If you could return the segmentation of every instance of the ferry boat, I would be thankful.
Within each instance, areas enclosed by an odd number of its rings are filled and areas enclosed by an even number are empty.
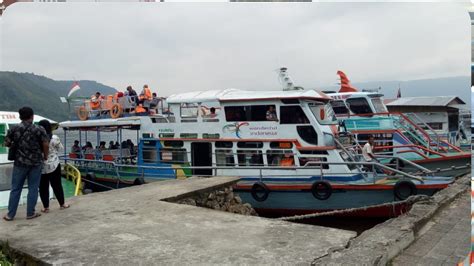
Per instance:
[[[191,176],[237,176],[241,178],[234,188],[244,202],[250,203],[261,215],[282,215],[308,213],[362,207],[368,207],[360,212],[351,212],[351,215],[393,216],[399,214],[401,209],[397,207],[369,208],[377,204],[395,203],[415,194],[430,195],[454,182],[452,177],[435,177],[427,169],[405,161],[419,170],[416,176],[381,164],[359,161],[350,150],[336,146],[335,137],[338,130],[338,122],[330,105],[331,97],[315,90],[299,91],[248,91],[233,89],[181,93],[166,97],[167,108],[149,110],[148,115],[136,116],[132,108],[120,118],[104,117],[98,120],[94,114],[86,119],[59,123],[66,135],[72,131],[79,132],[80,141],[89,134],[96,134],[99,143],[103,131],[113,131],[121,143],[124,130],[137,130],[138,147],[136,156],[128,147],[111,150],[104,149],[96,152],[76,154],[70,153],[66,160],[75,163],[85,176],[94,182],[118,187],[142,183],[140,179],[145,182],[174,178],[185,178]]]
[[[341,83],[340,92],[326,91],[326,94],[332,98],[330,103],[338,120],[341,121],[341,128],[343,132],[349,132],[352,137],[348,143],[344,143],[351,149],[360,149],[366,142],[369,136],[373,136],[376,142],[375,153],[382,156],[398,156],[404,158],[445,176],[459,176],[470,172],[471,155],[440,137],[438,133],[414,114],[390,113],[384,103],[382,94],[376,91],[360,91],[349,83],[349,79],[342,71],[338,71]],[[284,80],[288,73],[286,68],[281,68],[280,73],[280,80]],[[404,170],[409,172],[415,170],[410,166],[403,164]],[[292,89],[284,82],[284,89]],[[391,160],[382,160],[387,164]]]
[[[21,121],[17,112],[0,111],[0,209],[6,208],[8,205],[9,195],[11,187],[11,181],[13,166],[13,162],[8,160],[8,148],[4,146],[5,138],[9,129],[18,124],[22,122]],[[23,190],[21,195],[20,204],[26,203],[27,194],[28,190],[25,182],[25,186]],[[33,123],[37,123],[42,120],[47,118],[35,114]],[[58,123],[52,120],[48,119],[52,124],[57,126]],[[49,195],[54,195],[51,190]]]

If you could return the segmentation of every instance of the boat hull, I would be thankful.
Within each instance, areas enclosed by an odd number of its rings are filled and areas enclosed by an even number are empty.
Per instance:
[[[409,207],[403,204],[400,199],[395,196],[395,184],[359,184],[355,185],[341,184],[331,184],[332,189],[332,193],[330,197],[324,200],[315,198],[311,190],[311,185],[288,185],[266,183],[269,192],[267,198],[263,201],[256,200],[252,194],[252,185],[248,182],[240,182],[234,187],[234,191],[240,196],[243,202],[248,203],[261,215],[271,217],[289,216],[338,210],[345,210],[345,212],[337,215],[338,216],[388,217],[395,217],[407,211]],[[416,184],[417,195],[426,195],[430,196],[441,189],[447,187],[450,182],[443,181],[425,184]],[[387,204],[386,206],[370,207],[377,205],[382,205]]]

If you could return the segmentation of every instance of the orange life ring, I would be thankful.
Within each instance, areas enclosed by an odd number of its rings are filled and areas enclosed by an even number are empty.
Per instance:
[[[113,104],[111,108],[110,109],[110,114],[111,118],[117,118],[121,117],[123,110],[121,105],[119,104]]]
[[[323,120],[325,119],[325,110],[324,109],[320,109],[320,119]]]
[[[77,115],[80,120],[84,121],[88,119],[88,112],[85,106],[80,106],[78,110],[77,111]]]

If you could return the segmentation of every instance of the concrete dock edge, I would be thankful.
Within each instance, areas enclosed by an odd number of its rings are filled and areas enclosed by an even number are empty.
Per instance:
[[[424,227],[431,218],[440,210],[458,197],[463,193],[470,189],[470,175],[465,175],[456,180],[454,183],[447,188],[439,192],[428,200],[415,203],[409,212],[396,218],[391,219],[368,230],[350,241],[347,247],[343,249],[333,250],[327,255],[319,258],[315,258],[311,265],[386,265],[396,256],[415,241],[417,236],[422,232]]]

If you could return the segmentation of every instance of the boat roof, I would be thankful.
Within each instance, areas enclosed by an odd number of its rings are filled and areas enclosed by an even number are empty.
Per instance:
[[[20,120],[18,112],[6,111],[0,111],[0,123],[15,124],[17,124],[21,123],[21,118]],[[49,122],[53,124],[57,124],[57,122],[55,121],[36,114],[34,116],[34,122],[38,122],[41,120],[45,119],[49,121]]]
[[[387,102],[387,106],[438,106],[445,107],[449,106],[452,107],[458,105],[464,105],[465,103],[463,100],[456,96],[430,96],[428,97],[402,97],[388,103]]]
[[[176,94],[171,95],[166,99],[167,103],[185,103],[208,102],[213,102],[217,101],[221,102],[236,101],[255,101],[283,99],[297,99],[320,100],[330,100],[331,98],[322,92],[311,90],[283,91],[254,91],[234,89],[227,89],[223,90],[215,90],[199,91]]]
[[[81,121],[83,120],[71,121],[66,121],[59,123],[59,127],[70,130],[79,129],[88,129],[86,128],[93,129],[107,127],[111,128],[112,127],[137,127],[141,125],[141,121],[140,117],[123,117],[125,118],[109,119],[100,119]]]
[[[347,98],[355,96],[365,96],[378,97],[382,97],[383,95],[383,94],[376,92],[370,92],[365,91],[361,92],[343,92],[341,93],[337,92],[329,93],[331,92],[325,93],[329,96],[333,98],[339,98],[337,97]]]

